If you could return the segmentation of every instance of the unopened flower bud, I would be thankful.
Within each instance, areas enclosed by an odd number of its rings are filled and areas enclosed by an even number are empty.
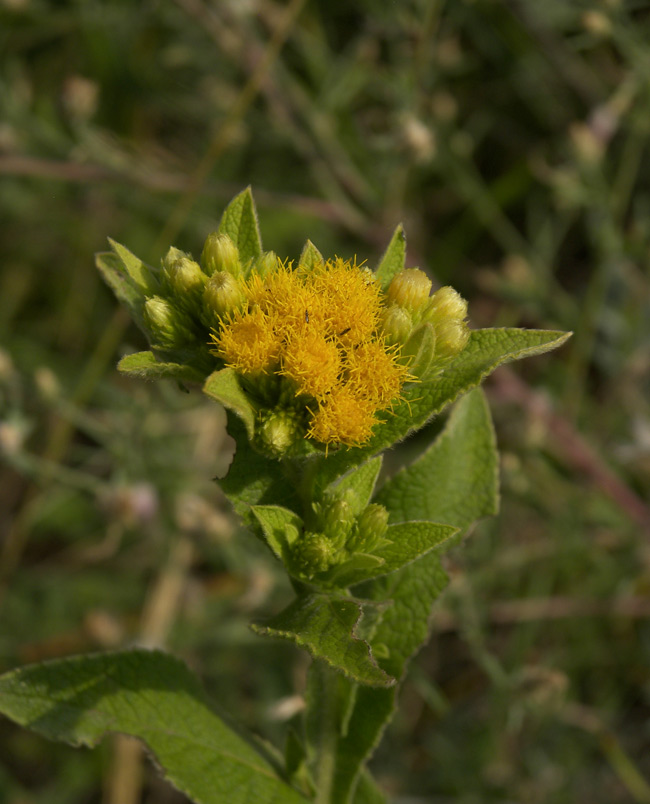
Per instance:
[[[163,261],[162,282],[164,290],[169,298],[189,313],[199,313],[203,291],[207,278],[197,263],[177,249],[172,247]]]
[[[467,316],[467,303],[457,291],[449,286],[444,286],[434,293],[428,303],[425,314],[425,320],[435,324],[444,319],[453,319],[461,321]]]
[[[186,345],[192,341],[194,337],[183,314],[166,300],[158,296],[153,296],[145,302],[143,313],[143,321],[150,333],[152,345],[164,349],[168,349]]]
[[[253,270],[261,277],[264,278],[276,270],[278,263],[277,255],[272,251],[262,253]]]
[[[377,504],[372,504],[367,506],[358,518],[355,532],[348,542],[347,547],[350,552],[371,552],[377,545],[383,537],[387,530],[389,514],[387,510],[384,506]]]
[[[206,274],[210,276],[219,271],[224,271],[238,278],[242,272],[242,268],[237,247],[228,235],[214,232],[206,238],[201,257],[201,264]]]
[[[307,532],[293,545],[292,558],[296,567],[305,577],[312,578],[316,573],[325,571],[336,562],[336,549],[330,540],[322,533]]]
[[[339,549],[343,548],[353,526],[355,519],[354,513],[349,503],[344,500],[337,500],[333,502],[325,505],[321,513],[320,522],[321,527],[326,536],[331,540],[335,548]]]
[[[386,341],[389,345],[405,343],[411,332],[413,324],[412,318],[409,312],[404,308],[396,304],[391,304],[388,308],[383,311],[382,322],[382,328],[386,337]]]
[[[203,305],[206,322],[209,326],[215,325],[217,317],[225,315],[242,307],[245,301],[245,296],[243,290],[238,281],[233,275],[224,271],[218,271],[213,274],[208,281],[203,291]]]
[[[412,312],[416,312],[422,307],[428,298],[432,283],[425,273],[418,268],[404,269],[394,277],[387,291],[388,300]]]
[[[435,366],[436,352],[436,330],[432,324],[424,323],[415,328],[402,348],[400,354],[400,361],[408,366],[409,374],[421,380],[429,379]]]
[[[271,457],[278,458],[285,456],[301,443],[305,436],[306,429],[298,412],[293,410],[281,409],[277,410],[271,410],[262,415],[260,424],[256,427],[255,438],[255,445],[262,453]]]
[[[438,360],[453,357],[463,350],[467,344],[470,334],[469,330],[464,321],[460,320],[449,319],[436,324],[436,356]]]

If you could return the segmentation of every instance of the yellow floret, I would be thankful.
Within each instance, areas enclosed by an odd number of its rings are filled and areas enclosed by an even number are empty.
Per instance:
[[[371,400],[377,409],[384,409],[390,406],[391,401],[399,397],[402,385],[408,377],[408,369],[396,362],[394,350],[388,350],[385,344],[381,341],[367,341],[348,351],[346,358],[346,384],[357,396],[364,396]]]
[[[210,336],[217,348],[213,351],[230,366],[243,374],[252,374],[271,370],[279,359],[281,348],[281,340],[270,323],[267,315],[258,307],[249,312],[236,311],[229,320],[225,321],[220,333]]]
[[[299,393],[307,394],[318,398],[328,393],[337,382],[341,367],[341,357],[338,349],[332,341],[328,341],[316,331],[312,329],[288,342],[283,353],[281,374],[290,378],[296,383]]]
[[[355,395],[351,390],[343,386],[338,386],[319,407],[313,416],[307,435],[324,444],[343,444],[349,446],[359,446],[365,443],[372,435],[372,428],[378,421],[375,415],[375,407],[368,399]]]
[[[315,267],[306,277],[306,283],[326,307],[326,322],[329,334],[337,339],[344,345],[354,345],[371,337],[378,325],[381,307],[378,286],[371,272],[338,258]]]

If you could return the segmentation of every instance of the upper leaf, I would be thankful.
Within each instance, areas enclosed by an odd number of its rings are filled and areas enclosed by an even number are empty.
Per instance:
[[[301,267],[310,269],[319,264],[324,262],[323,258],[320,252],[311,240],[307,240],[299,258],[299,264]]]
[[[396,681],[379,668],[367,643],[355,636],[355,629],[363,612],[358,601],[337,596],[314,593],[299,598],[277,616],[263,623],[253,624],[253,630],[260,634],[288,639],[309,651],[314,658],[321,659],[354,681],[368,685],[385,687],[393,685]]]
[[[167,779],[198,804],[256,804],[261,801],[277,804],[299,804],[306,799],[279,778],[270,760],[229,727],[210,705],[198,681],[181,661],[158,651],[134,650],[130,651],[75,657],[27,667],[0,676],[0,711],[16,722],[49,738],[79,745],[94,746],[108,734],[123,733],[143,740],[155,756]]]
[[[95,254],[95,262],[104,280],[113,291],[118,299],[127,307],[133,318],[141,329],[146,332],[142,317],[142,312],[144,301],[144,296],[139,286],[128,274],[120,257],[110,251]]]
[[[399,224],[396,229],[386,250],[380,261],[375,273],[376,277],[384,291],[387,289],[395,275],[404,269],[406,254],[406,238],[401,224]]]
[[[300,534],[303,523],[300,517],[292,511],[277,505],[270,505],[266,506],[251,506],[251,510],[261,526],[267,542],[277,557],[286,564],[289,562],[289,549]]]
[[[118,257],[122,263],[128,275],[135,283],[142,293],[149,295],[157,292],[159,288],[159,284],[157,276],[157,270],[152,267],[147,265],[124,246],[110,238],[108,238],[110,244],[113,251]]]
[[[378,456],[363,464],[342,478],[335,486],[337,494],[349,496],[349,500],[355,514],[359,514],[369,503],[373,493],[378,475],[381,469],[383,457]]]
[[[125,356],[118,364],[118,370],[126,374],[146,379],[170,378],[182,382],[201,382],[204,378],[202,373],[188,364],[184,364],[158,361],[152,351],[144,351]]]
[[[261,240],[256,210],[250,186],[248,187],[231,201],[224,211],[218,229],[219,233],[228,235],[237,247],[242,265],[246,266],[246,264],[259,258],[262,252]]]
[[[462,398],[454,408],[442,433],[420,458],[398,473],[381,488],[375,501],[388,508],[391,522],[403,522],[415,518],[448,523],[462,529],[480,517],[496,514],[498,510],[498,457],[494,432],[486,399],[481,389],[475,389]]]
[[[237,374],[233,368],[224,368],[211,374],[207,379],[203,388],[204,393],[221,403],[225,407],[235,412],[242,420],[246,428],[247,434],[249,439],[253,437],[254,433],[256,413],[248,397],[241,388]]]

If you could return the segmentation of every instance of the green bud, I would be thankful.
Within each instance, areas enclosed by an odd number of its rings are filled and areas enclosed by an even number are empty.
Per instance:
[[[443,321],[436,325],[436,357],[440,360],[445,360],[454,356],[464,349],[467,344],[470,334],[469,330],[464,321],[460,320],[449,319]]]
[[[331,540],[336,549],[342,549],[349,535],[355,520],[354,513],[349,503],[344,500],[338,500],[324,505],[319,518],[321,527],[326,536]]]
[[[264,252],[260,257],[253,270],[262,278],[264,278],[276,270],[278,263],[277,255],[272,251]]]
[[[206,238],[201,257],[201,264],[206,274],[211,277],[216,271],[224,271],[238,278],[242,272],[242,268],[237,247],[228,235],[214,232]]]
[[[203,291],[207,278],[198,264],[178,249],[171,248],[163,261],[162,280],[162,285],[168,297],[172,297],[175,303],[190,313],[199,313]]]
[[[411,332],[413,324],[412,318],[409,312],[404,308],[396,304],[391,304],[388,308],[384,310],[382,318],[382,328],[387,340],[388,345],[398,344],[402,344],[406,342]]]
[[[303,419],[303,415],[297,411],[289,409],[271,409],[261,414],[261,420],[255,431],[255,446],[264,454],[270,457],[277,458],[283,457],[290,453],[303,442],[306,430]]]
[[[369,553],[374,549],[384,536],[387,530],[389,514],[384,506],[377,504],[369,504],[358,518],[354,534],[348,541],[347,548],[350,552],[358,552]]]
[[[415,328],[401,350],[399,360],[408,367],[410,374],[421,380],[430,379],[435,368],[436,354],[436,330],[432,324],[424,323]]]
[[[183,313],[174,307],[165,299],[159,296],[154,296],[146,300],[143,310],[143,321],[150,333],[152,345],[166,349],[175,348],[186,345],[195,339],[187,320]]]
[[[306,532],[293,546],[291,556],[296,567],[305,577],[311,578],[317,573],[324,571],[337,562],[336,549],[330,540],[323,533]]]
[[[224,271],[217,271],[209,279],[203,291],[203,304],[204,318],[208,326],[216,325],[216,319],[242,307],[245,301],[245,296],[243,290],[238,281],[233,275]]]
[[[391,302],[405,308],[411,312],[417,312],[427,302],[432,283],[425,273],[418,268],[404,269],[394,277],[388,288],[387,295]]]
[[[467,314],[467,303],[456,290],[449,286],[444,286],[434,293],[428,303],[423,319],[435,324],[445,319],[463,320]]]

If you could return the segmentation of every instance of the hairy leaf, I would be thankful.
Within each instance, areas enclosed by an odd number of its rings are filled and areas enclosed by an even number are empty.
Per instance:
[[[383,456],[378,456],[363,464],[345,476],[337,483],[335,488],[337,493],[344,494],[348,492],[352,492],[351,504],[355,514],[361,513],[369,503],[375,488],[376,481],[382,465]]]
[[[367,643],[355,636],[355,629],[362,613],[359,602],[352,599],[316,593],[312,593],[297,599],[288,608],[272,619],[252,626],[254,631],[259,634],[287,639],[304,648],[316,659],[321,659],[354,681],[369,685],[386,687],[394,684],[394,679],[379,668]]]
[[[218,229],[219,233],[228,235],[238,248],[241,262],[244,267],[250,262],[259,258],[262,252],[261,240],[256,210],[250,187],[249,186],[229,203],[222,216]]]
[[[145,379],[153,379],[170,378],[182,382],[194,383],[201,382],[204,378],[201,372],[186,364],[159,361],[151,351],[144,351],[125,356],[118,364],[118,370],[123,373]]]
[[[221,403],[224,407],[235,412],[241,419],[245,425],[248,437],[252,438],[254,434],[255,420],[256,413],[247,396],[241,388],[236,371],[231,368],[224,368],[211,374],[207,379],[203,388],[204,393]]]
[[[420,458],[389,480],[378,493],[376,500],[388,509],[391,522],[404,522],[415,517],[432,521],[446,522],[462,529],[480,517],[496,514],[498,510],[498,459],[495,436],[486,399],[481,389],[475,389],[462,398],[454,408],[442,433]]]
[[[311,240],[307,240],[299,258],[299,264],[304,268],[308,268],[310,269],[324,261],[320,252],[312,242]]]
[[[266,506],[252,506],[251,510],[261,526],[267,542],[272,550],[279,559],[287,563],[289,549],[300,534],[303,523],[300,517],[291,510],[275,505]]]
[[[386,250],[380,261],[375,273],[378,281],[384,291],[388,288],[394,276],[404,268],[406,255],[406,238],[401,224],[399,224],[396,229]]]
[[[122,733],[141,739],[153,753],[166,778],[198,804],[256,804],[261,801],[277,804],[297,804],[306,800],[279,777],[271,761],[236,732],[213,710],[196,678],[183,663],[171,656],[157,651],[133,650],[62,659],[13,671],[0,677],[0,711],[16,722],[52,739],[77,745],[96,746],[107,734]]]
[[[157,276],[158,271],[152,267],[147,265],[139,258],[131,252],[124,246],[110,238],[108,238],[110,244],[113,251],[121,261],[129,277],[134,281],[138,288],[143,294],[150,295],[155,294],[159,289],[159,284]]]

